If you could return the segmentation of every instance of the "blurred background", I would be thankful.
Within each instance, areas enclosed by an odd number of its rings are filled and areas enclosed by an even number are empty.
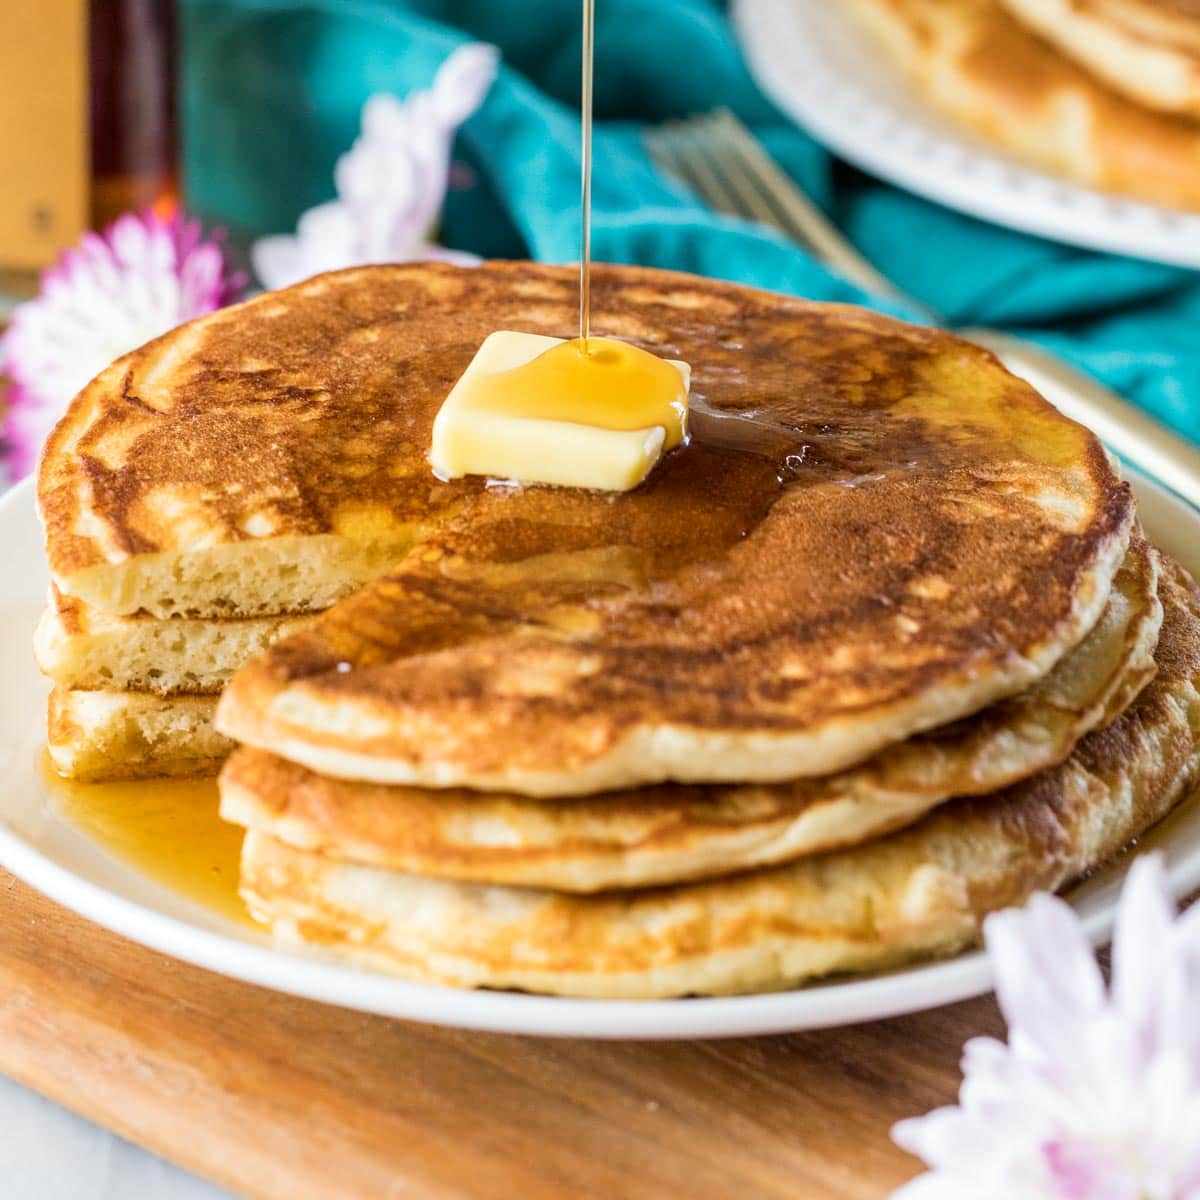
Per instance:
[[[1200,309],[1200,86],[1200,20],[1183,0],[1110,0],[1106,43],[1151,48],[1153,58],[1093,56],[1094,30],[1073,25],[1073,5],[1005,0],[597,0],[594,258],[674,267],[818,298],[864,303],[914,319],[993,327],[1021,336],[1110,387],[1186,438],[1200,438],[1200,360],[1194,326]],[[28,310],[22,334],[9,333],[0,362],[18,385],[8,424],[11,478],[30,468],[33,445],[88,374],[138,340],[258,286],[276,286],[325,268],[438,253],[570,261],[578,256],[580,0],[58,0],[46,5],[0,0],[0,291],[6,312],[48,288],[38,273],[58,263],[54,317]],[[198,291],[195,254],[217,230],[221,279]],[[162,225],[170,235],[158,250],[154,226],[88,242],[125,212]],[[720,109],[734,124],[677,124]],[[458,48],[496,49],[459,58],[438,75]],[[822,243],[820,220],[844,246]]]

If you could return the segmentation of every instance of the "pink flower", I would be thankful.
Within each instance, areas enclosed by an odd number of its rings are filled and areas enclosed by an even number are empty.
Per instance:
[[[151,212],[123,215],[101,233],[90,232],[42,276],[39,296],[17,308],[0,345],[0,370],[12,379],[5,419],[5,459],[11,482],[31,471],[46,437],[77,392],[115,359],[181,323],[231,303],[245,286],[245,277],[229,270],[218,233],[205,241],[199,222],[176,216],[165,218]]]
[[[251,249],[256,275],[267,289],[284,287],[324,271],[352,266],[417,259],[439,259],[470,264],[478,260],[433,243],[451,173],[450,152],[457,127],[482,104],[498,68],[498,53],[491,45],[471,44],[458,48],[440,67],[431,88],[400,99],[383,93],[369,97],[361,113],[361,134],[335,166],[336,199],[306,211],[299,218],[296,233],[262,238]]]
[[[896,1125],[892,1137],[932,1168],[893,1194],[899,1200],[1200,1200],[1200,906],[1176,920],[1160,859],[1150,855],[1134,861],[1122,893],[1114,939],[1112,985],[1107,989],[1091,948],[1071,907],[1053,896],[1037,895],[1025,909],[994,914],[984,926],[996,978],[998,999],[1010,1027],[1007,1044],[988,1038],[973,1039],[965,1048],[959,1104]]]

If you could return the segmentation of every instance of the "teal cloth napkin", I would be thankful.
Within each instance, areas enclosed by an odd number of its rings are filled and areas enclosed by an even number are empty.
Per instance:
[[[722,105],[735,111],[786,169],[888,277],[956,323],[1000,326],[1037,339],[1194,439],[1200,440],[1200,275],[1175,268],[1083,251],[993,226],[925,201],[842,166],[766,101],[749,74],[719,0],[598,0],[596,17],[595,150],[593,252],[596,260],[672,267],[821,299],[846,300],[899,311],[833,275],[783,237],[754,224],[712,213],[685,188],[657,173],[640,145],[644,126]],[[186,185],[191,207],[243,239],[293,229],[299,212],[332,196],[332,166],[357,133],[360,106],[371,93],[425,87],[453,47],[468,38],[489,41],[502,50],[504,66],[484,106],[462,129],[456,151],[475,181],[449,195],[440,240],[484,256],[570,261],[578,256],[580,0],[183,0],[183,107]]]

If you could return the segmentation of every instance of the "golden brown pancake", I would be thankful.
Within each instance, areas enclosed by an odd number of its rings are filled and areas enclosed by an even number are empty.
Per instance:
[[[312,944],[373,969],[456,986],[507,987],[566,995],[630,998],[757,991],[785,987],[832,973],[875,969],[917,958],[951,953],[975,940],[985,914],[1026,900],[1037,889],[1058,889],[1108,860],[1192,793],[1200,773],[1200,613],[1193,583],[1174,566],[1162,581],[1166,616],[1157,654],[1159,673],[1125,714],[1107,729],[1085,738],[1064,764],[997,795],[952,802],[904,832],[852,849],[708,883],[586,897],[534,890],[451,883],[340,862],[251,832],[244,843],[241,890],[250,907],[285,942]]]
[[[1181,209],[1200,209],[1200,124],[1186,117],[1148,110],[1108,87],[1016,20],[999,0],[854,0],[854,7],[877,36],[880,46],[897,61],[930,103],[1020,159],[1090,187]],[[1031,7],[1042,0],[1026,0]]]
[[[218,718],[229,736],[331,775],[394,782],[568,795],[660,781],[763,781],[817,775],[842,768],[911,733],[956,719],[1039,679],[1097,620],[1127,543],[1134,505],[1093,435],[1062,417],[986,352],[946,334],[848,307],[821,305],[693,277],[623,267],[598,270],[593,305],[596,327],[693,364],[692,439],[628,494],[435,482],[423,462],[434,412],[484,336],[498,326],[562,333],[573,320],[576,281],[569,269],[501,263],[470,272],[422,265],[337,273],[271,300],[277,337],[288,349],[292,325],[312,335],[320,353],[307,362],[308,384],[342,403],[342,378],[377,377],[364,400],[382,431],[360,435],[403,481],[405,513],[427,530],[419,552],[234,678]],[[293,440],[319,485],[326,448],[320,409],[309,424],[292,420],[270,442]],[[258,363],[273,355],[270,329],[255,330],[256,302],[238,312],[236,327],[253,329]]]
[[[1008,10],[1026,25],[1109,86],[1138,103],[1158,110],[1200,117],[1200,6],[1193,0],[1001,0]]]
[[[963,721],[890,747],[866,763],[831,777],[770,785],[662,785],[583,798],[542,800],[510,794],[367,784],[324,777],[276,756],[246,748],[236,752],[221,774],[222,816],[302,850],[426,876],[587,892],[704,878],[858,843],[910,823],[950,796],[989,793],[1062,761],[1082,735],[1117,718],[1151,678],[1163,611],[1157,596],[1157,556],[1138,534],[1116,579],[1105,614],[1083,642],[1031,689]]]

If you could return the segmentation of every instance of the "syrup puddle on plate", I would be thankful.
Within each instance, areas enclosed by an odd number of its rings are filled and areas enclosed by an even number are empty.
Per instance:
[[[82,833],[150,879],[224,917],[257,928],[238,894],[239,862],[243,829],[219,819],[216,779],[156,779],[144,781],[84,784],[59,777],[44,750],[39,757],[38,769],[43,790],[56,810]]]

